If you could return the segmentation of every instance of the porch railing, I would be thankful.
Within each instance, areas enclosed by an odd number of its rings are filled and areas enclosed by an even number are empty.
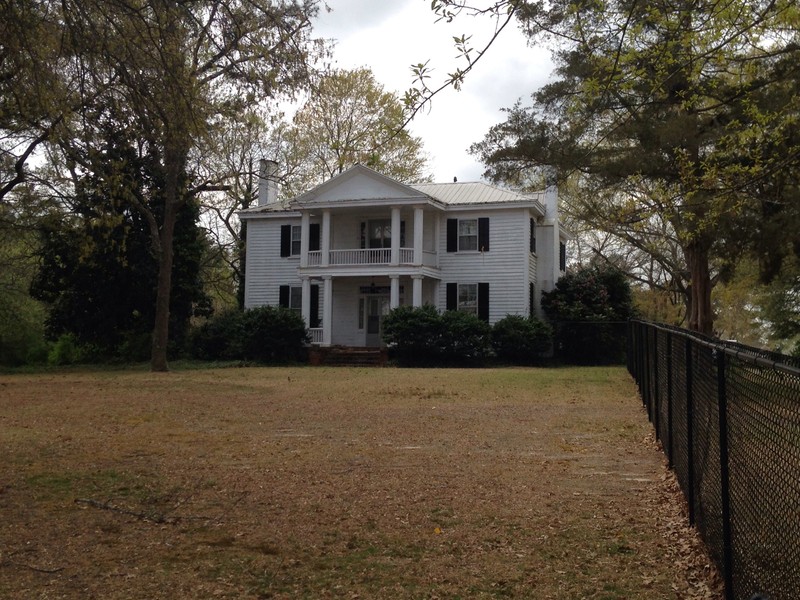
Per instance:
[[[322,343],[323,335],[323,328],[309,328],[308,331],[309,336],[311,339],[311,344],[317,344],[317,345]]]
[[[328,262],[330,266],[338,266],[391,264],[391,248],[372,248],[370,249],[358,249],[330,250],[328,256]],[[400,248],[399,259],[399,264],[414,264],[414,248]],[[308,265],[314,267],[322,265],[322,251],[309,251],[308,256]],[[436,254],[431,252],[423,252],[423,264],[430,265],[435,265]]]

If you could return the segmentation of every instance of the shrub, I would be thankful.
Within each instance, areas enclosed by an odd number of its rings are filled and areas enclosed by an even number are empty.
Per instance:
[[[309,340],[306,330],[305,322],[300,314],[290,309],[281,307],[265,306],[246,310],[242,315],[241,336],[241,353],[243,359],[271,363],[284,363],[302,360],[306,352],[306,344]]]
[[[483,364],[491,355],[491,325],[472,314],[459,311],[446,311],[441,316],[443,326],[439,347],[441,357],[445,364],[469,366],[475,366]]]
[[[76,364],[82,362],[85,356],[85,352],[73,334],[62,334],[53,345],[48,354],[48,363],[55,366]]]
[[[557,356],[568,362],[582,364],[606,364],[624,361],[626,341],[625,336],[625,322],[635,315],[630,285],[624,273],[614,268],[587,267],[561,277],[553,291],[543,294],[542,307],[554,326]]]
[[[394,355],[402,365],[423,365],[439,362],[439,349],[443,325],[441,316],[435,307],[430,304],[417,308],[402,306],[391,311],[383,320],[383,339],[392,349]]]
[[[393,354],[401,365],[408,366],[474,365],[480,364],[491,354],[490,339],[491,328],[488,324],[473,315],[456,311],[450,311],[440,314],[434,306],[427,305],[417,308],[405,306],[394,309],[385,318],[383,324],[383,339],[392,349]]]
[[[221,312],[194,329],[189,337],[190,353],[192,357],[202,360],[236,360],[242,358],[241,341],[242,341],[243,311],[236,309],[230,309]]]
[[[551,349],[553,337],[553,332],[551,326],[535,318],[527,318],[516,315],[509,315],[494,324],[492,331],[492,346],[497,356],[501,361],[513,364],[530,365],[541,359],[542,355]]]

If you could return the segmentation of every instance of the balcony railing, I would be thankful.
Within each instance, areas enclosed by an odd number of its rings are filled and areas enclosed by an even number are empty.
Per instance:
[[[391,265],[391,248],[375,248],[373,249],[360,249],[330,250],[328,256],[328,265],[333,266],[374,265]],[[399,248],[399,264],[406,265],[414,264],[414,248]],[[322,251],[309,251],[308,256],[308,265],[312,267],[322,266]],[[436,254],[432,252],[423,252],[423,264],[434,267],[436,263]]]

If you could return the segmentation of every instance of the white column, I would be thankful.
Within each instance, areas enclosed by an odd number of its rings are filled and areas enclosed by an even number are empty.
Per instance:
[[[322,345],[326,346],[330,346],[332,342],[332,300],[333,296],[332,289],[332,279],[329,275],[323,278],[323,326]]]
[[[424,231],[423,226],[423,218],[424,212],[421,207],[414,208],[414,265],[422,265],[423,261],[423,235]]]
[[[422,306],[422,283],[423,277],[420,275],[413,275],[412,278],[413,287],[412,304],[413,307],[417,308]]]
[[[393,309],[399,307],[399,300],[400,296],[399,291],[399,276],[395,275],[390,275],[390,308]]]
[[[321,250],[322,256],[321,265],[325,267],[329,265],[331,218],[330,210],[324,210],[322,217],[321,246]]]
[[[309,277],[302,277],[302,288],[301,311],[302,317],[304,320],[307,328],[311,327],[310,317],[311,315],[311,282]]]
[[[400,211],[399,207],[393,207],[391,211],[391,254],[390,263],[393,265],[399,265],[400,234],[401,226]]]
[[[310,239],[310,213],[307,211],[303,211],[301,217],[301,246],[300,267],[307,267],[308,265],[309,237]]]

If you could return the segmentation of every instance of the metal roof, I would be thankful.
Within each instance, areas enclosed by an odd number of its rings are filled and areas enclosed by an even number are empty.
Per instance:
[[[452,183],[427,183],[413,184],[409,186],[447,205],[461,205],[499,203],[534,202],[542,204],[544,197],[544,192],[524,193],[494,186],[481,182],[456,182]]]

